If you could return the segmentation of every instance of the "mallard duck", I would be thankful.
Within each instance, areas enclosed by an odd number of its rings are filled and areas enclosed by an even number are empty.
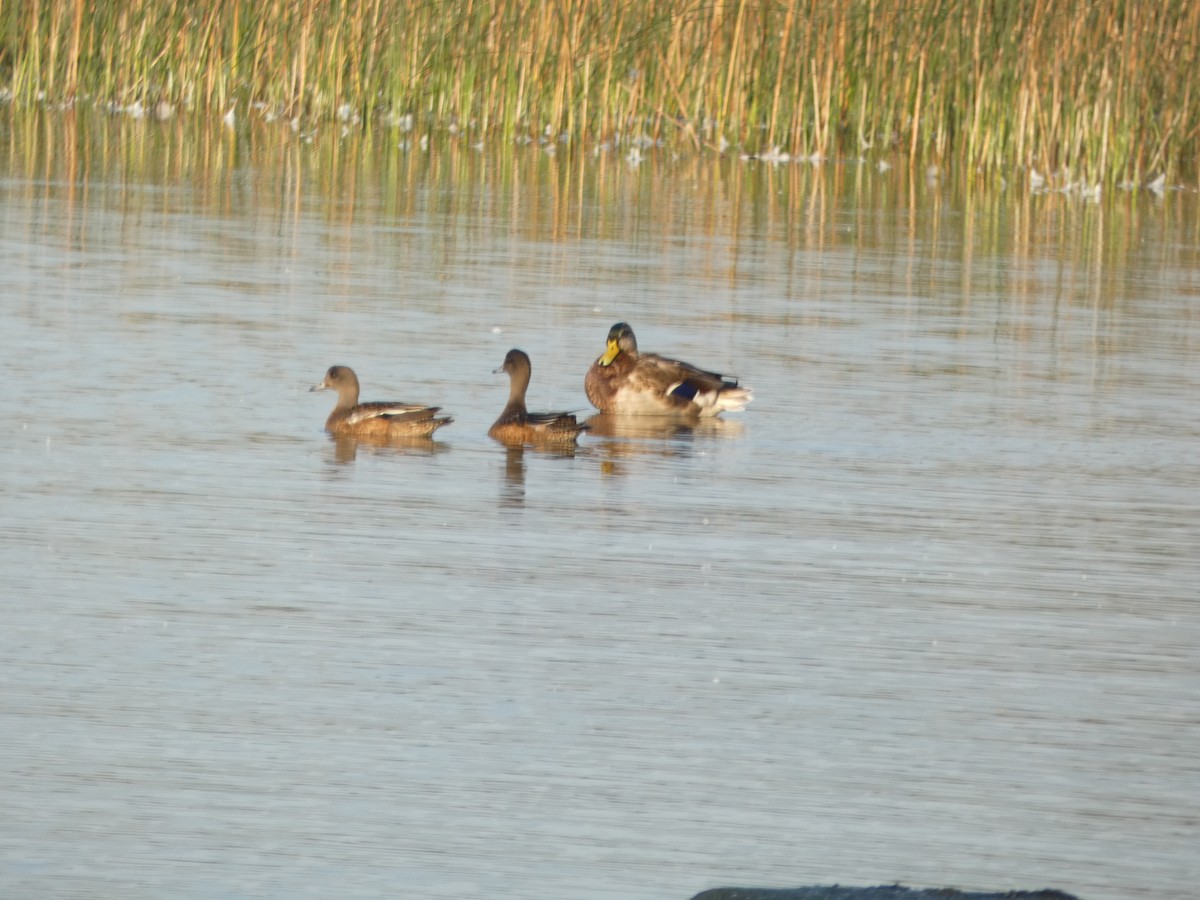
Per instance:
[[[585,378],[585,391],[590,402],[603,412],[622,414],[655,415],[715,416],[724,411],[740,411],[752,398],[751,388],[739,386],[737,379],[701,369],[684,362],[649,353],[639,354],[634,332],[626,322],[614,324],[608,334],[606,351],[592,364]]]
[[[322,382],[312,387],[309,391],[335,390],[338,394],[338,402],[326,421],[325,430],[332,434],[382,438],[401,438],[428,437],[439,428],[449,424],[454,420],[450,417],[436,417],[441,407],[428,407],[417,404],[382,402],[358,403],[360,387],[356,374],[348,366],[336,365],[329,368]]]
[[[507,353],[502,366],[494,370],[494,374],[507,373],[511,379],[509,401],[500,416],[488,431],[489,436],[496,440],[509,445],[524,444],[561,445],[575,443],[579,434],[588,429],[587,425],[576,421],[576,416],[569,412],[554,412],[532,413],[526,410],[525,398],[531,375],[531,362],[527,354],[518,349],[512,349]]]

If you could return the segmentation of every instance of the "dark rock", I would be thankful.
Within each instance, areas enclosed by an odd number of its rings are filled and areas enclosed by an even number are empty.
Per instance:
[[[899,885],[871,887],[845,887],[835,885],[805,887],[789,889],[743,888],[719,888],[703,891],[691,900],[1080,900],[1071,894],[1051,889],[1027,891],[1022,890],[1003,892],[976,892],[945,888],[910,889]]]

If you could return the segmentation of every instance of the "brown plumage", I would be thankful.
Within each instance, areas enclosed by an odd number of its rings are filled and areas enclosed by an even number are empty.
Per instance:
[[[452,422],[452,417],[436,417],[441,407],[428,407],[417,404],[382,402],[358,403],[360,388],[356,374],[348,366],[336,365],[329,368],[322,383],[312,386],[311,391],[334,390],[338,393],[338,402],[326,421],[325,429],[332,434],[384,438],[403,438],[428,437],[439,428]]]
[[[526,408],[525,398],[531,375],[531,363],[528,355],[518,349],[512,349],[507,354],[503,364],[495,373],[508,373],[511,380],[509,401],[500,416],[488,431],[489,436],[498,441],[510,445],[524,444],[547,445],[575,444],[579,434],[587,429],[588,425],[576,422],[576,416],[569,412],[530,413]]]
[[[739,386],[737,379],[701,369],[684,362],[649,353],[639,353],[635,336],[630,326],[624,322],[613,325],[608,335],[606,350],[591,366],[585,378],[585,391],[591,403],[603,412],[622,414],[653,415],[682,415],[690,417],[712,417],[724,411],[741,411],[753,398],[751,388]]]

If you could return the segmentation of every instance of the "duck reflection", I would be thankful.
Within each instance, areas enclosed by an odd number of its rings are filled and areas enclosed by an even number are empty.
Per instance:
[[[501,490],[500,506],[505,507],[523,507],[525,498],[525,482],[526,474],[525,449],[521,446],[507,446],[505,452],[504,482]]]
[[[616,460],[642,456],[678,457],[691,455],[697,440],[735,438],[744,432],[744,424],[717,418],[697,418],[693,416],[650,416],[601,413],[588,418],[589,434],[606,439],[591,446],[606,460],[602,470],[610,474],[622,474]]]
[[[373,454],[386,454],[428,456],[448,450],[448,445],[428,437],[394,438],[356,435],[331,435],[332,454],[331,462],[338,465],[345,465],[355,462],[360,451]]]
[[[541,446],[505,445],[504,479],[499,503],[503,507],[520,507],[524,505],[528,454],[533,457],[556,457],[568,459],[590,454],[574,445],[545,447]]]
[[[598,413],[587,420],[591,433],[596,436],[611,438],[651,439],[660,440],[691,436],[701,421],[693,417],[673,416],[623,415],[607,413]]]

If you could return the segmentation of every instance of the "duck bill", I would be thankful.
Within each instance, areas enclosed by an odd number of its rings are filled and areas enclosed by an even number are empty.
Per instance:
[[[328,389],[328,385],[323,382],[314,385],[309,388],[309,392],[316,392],[326,390]]]
[[[620,349],[617,340],[608,340],[605,353],[600,358],[598,363],[602,366],[607,366],[611,364],[620,352]]]

